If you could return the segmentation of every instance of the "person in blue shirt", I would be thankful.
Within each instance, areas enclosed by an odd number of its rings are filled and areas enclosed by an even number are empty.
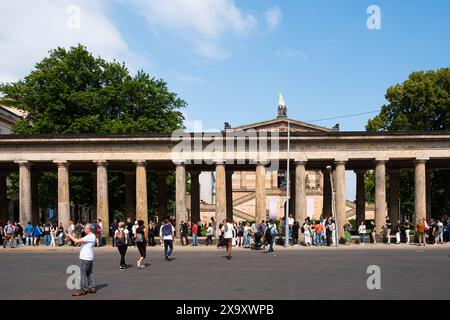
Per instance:
[[[450,217],[447,221],[446,229],[447,235],[447,240],[446,238],[447,243],[450,242]]]
[[[26,244],[26,245],[30,246],[32,245],[32,241],[33,233],[34,229],[31,223],[32,222],[28,222],[26,226],[24,232],[25,230]]]
[[[42,234],[42,232],[38,223],[34,228],[33,231],[33,244],[34,246],[38,246],[40,241],[40,238]]]

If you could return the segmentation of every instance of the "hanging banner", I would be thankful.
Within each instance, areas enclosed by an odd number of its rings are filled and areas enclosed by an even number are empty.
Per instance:
[[[274,196],[269,196],[269,218],[272,220],[276,220],[278,217],[278,208],[279,204],[278,201],[278,197]]]
[[[314,198],[307,197],[307,216],[311,218],[312,219],[314,218],[315,212]]]

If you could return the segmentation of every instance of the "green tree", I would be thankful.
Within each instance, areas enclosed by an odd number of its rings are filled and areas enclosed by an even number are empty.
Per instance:
[[[385,97],[388,103],[382,106],[380,114],[369,120],[366,129],[370,131],[435,131],[450,130],[450,68],[444,68],[434,71],[427,71],[413,72],[405,82],[393,86],[388,89]],[[449,171],[434,171],[432,177],[432,212],[434,217],[439,217],[450,210],[449,187],[450,175]],[[414,174],[409,170],[402,170],[400,177],[400,189],[401,209],[404,214],[412,214],[414,210]]]
[[[69,49],[59,48],[50,51],[48,56],[36,64],[35,69],[21,81],[0,84],[0,94],[3,104],[19,108],[27,112],[27,116],[12,127],[15,134],[66,134],[89,133],[144,133],[148,132],[169,133],[182,128],[183,116],[180,110],[186,106],[186,102],[170,91],[163,80],[157,79],[142,71],[133,76],[123,63],[106,61],[99,57],[94,57],[82,44]],[[85,206],[92,202],[92,177],[71,174],[71,196],[76,206]],[[54,206],[56,197],[56,175],[48,173],[41,178],[39,190],[46,194],[41,205]],[[123,196],[123,180],[112,174],[109,180],[111,185],[112,205],[111,212],[123,209],[117,199]],[[174,187],[170,184],[169,189]]]

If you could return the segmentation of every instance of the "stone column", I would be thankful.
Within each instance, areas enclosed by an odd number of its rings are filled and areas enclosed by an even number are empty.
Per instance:
[[[92,222],[95,220],[97,220],[97,177],[96,172],[92,172],[94,173],[91,173],[92,183],[92,193],[93,197],[92,202]]]
[[[148,226],[148,212],[147,189],[147,178],[146,165],[146,161],[135,161],[136,167],[136,220],[140,220],[144,221],[145,227]],[[148,228],[146,227],[145,230],[145,235],[147,239]]]
[[[38,189],[40,174],[38,173],[31,173],[31,193],[32,191],[31,198],[32,205],[31,220],[32,224],[34,225],[40,222],[39,197],[39,187]],[[43,218],[43,219],[46,224],[47,220]]]
[[[365,175],[366,171],[364,170],[355,170],[356,176],[356,222],[358,227],[360,225],[362,221],[365,221]]]
[[[426,170],[426,215],[427,221],[431,221],[432,213],[432,188],[431,184],[432,176],[432,170]]]
[[[132,218],[132,219],[136,218],[136,176],[135,172],[125,172],[124,176],[125,178],[125,219]],[[145,222],[145,225],[147,225],[147,222]]]
[[[31,171],[30,166],[31,166],[30,162],[26,161],[20,161],[16,163],[20,164],[19,165],[19,220],[21,225],[24,226],[31,220],[32,205],[31,198]]]
[[[2,225],[6,224],[6,223],[9,218],[9,209],[7,195],[7,174],[3,172],[0,172],[0,223],[2,223]]]
[[[330,176],[330,172],[327,170],[323,170],[323,207],[322,212],[325,216],[329,217],[333,216],[332,207],[332,192]]]
[[[55,161],[58,167],[58,224],[62,222],[64,229],[68,229],[70,218],[70,206],[69,171],[69,165],[67,161]]]
[[[108,191],[108,184],[107,165],[107,161],[96,161],[97,167],[97,219],[101,220],[103,228],[102,233],[102,237],[106,238],[107,244],[109,239],[109,214]]]
[[[347,220],[346,213],[346,201],[345,178],[345,171],[346,161],[342,160],[338,160],[336,163],[335,182],[336,180],[335,189],[336,215],[336,224],[338,232],[339,241],[342,242],[345,238],[343,227]]]
[[[426,218],[426,159],[417,159],[415,162],[415,222],[415,226],[422,218]]]
[[[385,176],[386,172],[385,167],[386,160],[376,160],[376,166],[375,173],[376,177],[375,194],[375,212],[376,234],[378,237],[382,237],[383,233],[386,215],[386,182]]]
[[[294,169],[290,174],[290,190],[289,209],[289,214],[292,214],[293,218],[297,220],[298,215],[296,211],[296,173]]]
[[[176,226],[174,226],[178,236],[181,240],[181,234],[179,231],[179,227],[182,221],[187,221],[187,213],[185,201],[186,191],[186,173],[184,164],[178,164],[176,167]]]
[[[158,195],[157,193],[158,201],[158,212],[159,222],[160,222],[167,217],[167,190],[166,177],[166,173],[159,173],[157,174],[158,178]]]
[[[397,225],[398,221],[400,220],[399,213],[399,171],[391,171],[389,174],[390,181],[389,182],[389,216],[391,220],[392,225]]]
[[[222,163],[216,163],[216,189],[215,187],[216,193],[216,213],[215,218],[217,231],[216,229],[216,235],[220,235],[220,231],[218,230],[219,226],[226,217],[226,180],[225,165]]]
[[[307,212],[306,189],[306,161],[295,161],[295,188],[296,192],[295,203],[296,218],[302,226],[307,216]]]
[[[230,220],[231,221],[233,221],[233,197],[232,182],[232,178],[233,172],[231,171],[226,171],[226,218]]]
[[[192,172],[190,173],[191,179],[191,224],[196,223],[201,220],[200,219],[200,189],[199,178],[200,172]]]
[[[262,220],[266,220],[267,213],[266,210],[266,191],[265,174],[266,172],[264,164],[258,163],[256,167],[256,223],[259,224]]]

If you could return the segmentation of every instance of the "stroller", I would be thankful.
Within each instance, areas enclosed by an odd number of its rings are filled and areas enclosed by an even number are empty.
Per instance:
[[[262,250],[264,246],[264,244],[262,240],[263,235],[261,232],[257,232],[254,234],[254,238],[252,238],[251,249],[254,250]]]

